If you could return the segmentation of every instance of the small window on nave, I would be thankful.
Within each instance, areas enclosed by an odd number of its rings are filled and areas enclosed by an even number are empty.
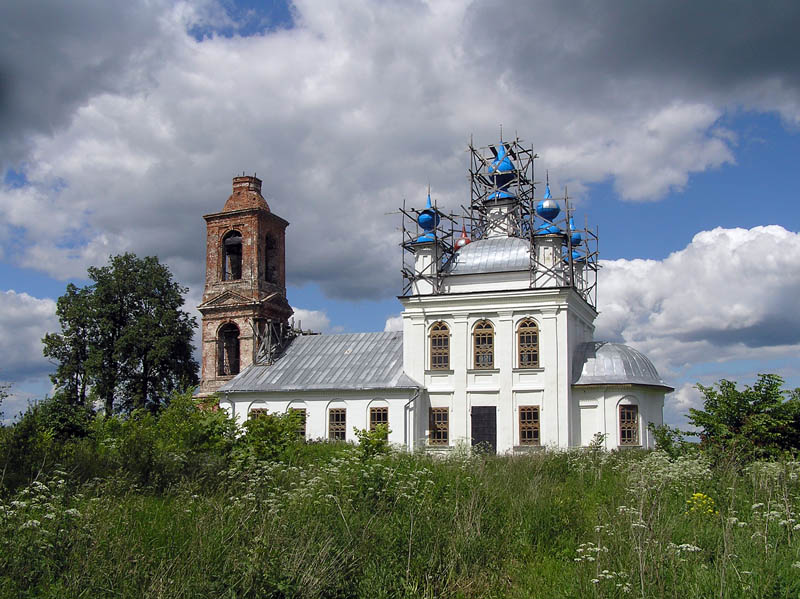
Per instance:
[[[369,411],[369,430],[372,431],[379,425],[384,425],[388,426],[388,407],[371,407]]]
[[[531,445],[536,446],[540,445],[540,429],[539,406],[520,406],[519,411],[519,441],[520,445]]]
[[[449,408],[430,408],[429,415],[429,445],[449,445]]]
[[[346,408],[333,408],[329,410],[329,420],[328,435],[330,440],[345,441],[346,439]]]
[[[638,405],[619,405],[619,427],[620,445],[627,446],[638,446],[640,443],[639,438]]]

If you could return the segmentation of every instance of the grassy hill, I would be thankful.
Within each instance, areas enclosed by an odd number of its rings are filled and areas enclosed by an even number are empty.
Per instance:
[[[55,468],[6,494],[0,505],[0,597],[373,597],[797,597],[800,592],[800,463],[795,461],[755,462],[744,468],[711,462],[699,452],[671,460],[661,452],[547,452],[521,457],[472,456],[457,450],[447,459],[393,452],[369,454],[353,446],[299,443],[266,460],[251,452],[231,451],[222,459],[218,450],[198,452],[161,449],[147,476],[111,456],[125,444],[122,434],[87,440],[93,451],[73,449],[67,469]],[[139,450],[146,450],[146,435],[139,435]],[[95,464],[78,467],[82,459],[93,459]]]

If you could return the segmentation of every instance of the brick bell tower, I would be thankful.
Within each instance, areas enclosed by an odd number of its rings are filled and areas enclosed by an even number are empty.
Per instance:
[[[289,223],[271,212],[261,193],[262,181],[254,176],[238,176],[233,179],[233,190],[221,212],[204,215],[207,226],[206,281],[202,303],[197,307],[202,315],[202,374],[197,396],[207,396],[248,366],[255,362],[259,351],[259,342],[269,327],[286,325],[293,312],[286,298],[285,275],[285,230]]]

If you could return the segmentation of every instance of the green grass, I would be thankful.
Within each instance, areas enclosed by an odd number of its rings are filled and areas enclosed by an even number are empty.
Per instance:
[[[167,486],[136,486],[123,470],[83,483],[61,471],[17,492],[0,503],[0,597],[642,597],[800,597],[800,465],[796,462],[757,463],[743,470],[712,466],[700,455],[672,462],[660,453],[544,453],[522,457],[490,457],[459,455],[446,460],[402,453],[366,457],[352,447],[319,445],[294,455],[294,463],[242,461],[217,474],[215,480],[186,477]]]

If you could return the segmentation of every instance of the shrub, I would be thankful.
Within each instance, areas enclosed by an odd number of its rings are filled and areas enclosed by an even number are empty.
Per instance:
[[[690,409],[689,422],[701,429],[700,436],[704,446],[718,453],[724,452],[737,455],[745,459],[776,456],[784,451],[800,449],[800,389],[789,391],[781,389],[783,382],[781,377],[771,374],[761,374],[753,387],[745,386],[744,390],[738,390],[734,381],[722,380],[714,387],[697,386],[705,397],[703,410]]]
[[[244,426],[246,432],[243,440],[246,448],[259,459],[272,459],[287,458],[292,453],[296,453],[297,446],[303,444],[300,432],[302,428],[302,417],[300,413],[292,411],[282,414],[260,414],[248,420]]]

